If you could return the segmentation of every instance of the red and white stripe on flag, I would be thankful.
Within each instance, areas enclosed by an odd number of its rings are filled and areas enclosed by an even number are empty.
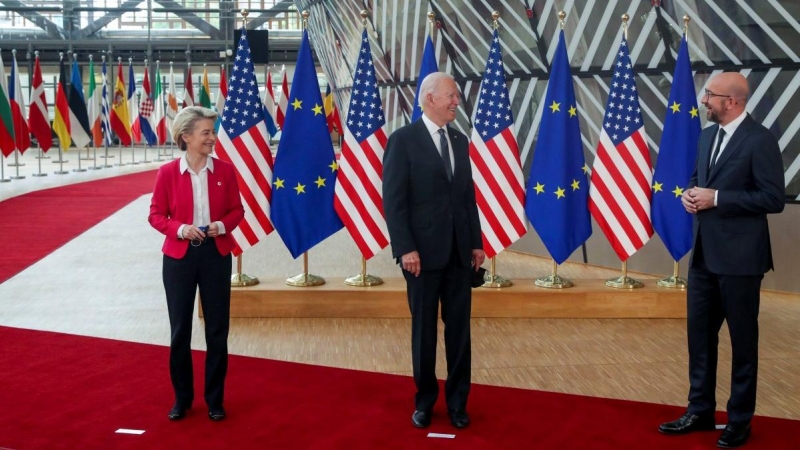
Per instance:
[[[235,166],[245,214],[238,227],[231,232],[238,245],[233,252],[237,256],[267,236],[274,229],[269,218],[273,169],[273,161],[268,142],[269,136],[267,131],[257,87],[254,67],[249,57],[250,51],[245,29],[243,31],[231,71],[229,95],[222,110],[218,139],[214,149],[221,159],[230,162]]]
[[[355,71],[350,105],[345,128],[343,145],[338,164],[337,182],[335,188],[334,208],[365,259],[369,259],[389,244],[389,237],[383,210],[382,193],[382,162],[387,139],[384,117],[367,34],[363,31],[360,55]]]
[[[524,208],[525,200],[524,183],[517,142],[514,133],[514,121],[505,79],[501,48],[497,31],[495,30],[484,76],[481,83],[475,111],[474,127],[470,139],[469,151],[482,232],[484,250],[487,257],[491,258],[520,238],[527,230]]]
[[[651,202],[652,168],[633,70],[626,41],[623,36],[615,65],[601,133],[590,179],[589,206],[591,214],[602,230],[621,261],[625,261],[645,244],[653,234],[650,210]]]

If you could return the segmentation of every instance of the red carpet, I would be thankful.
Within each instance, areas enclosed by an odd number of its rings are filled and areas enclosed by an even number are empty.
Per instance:
[[[0,284],[49,254],[139,197],[151,191],[156,179],[154,170],[32,192],[0,202],[0,228],[7,231],[0,232]]]
[[[15,449],[346,449],[534,449],[715,449],[716,431],[677,437],[660,435],[655,429],[660,422],[677,417],[683,409],[660,405],[476,385],[470,398],[471,427],[459,432],[450,426],[440,399],[430,430],[417,430],[410,425],[412,383],[411,378],[235,356],[231,356],[226,396],[227,420],[217,423],[209,421],[202,399],[202,352],[195,352],[196,401],[186,420],[170,423],[165,416],[173,400],[167,371],[168,347],[0,327],[0,448]],[[748,449],[775,449],[800,448],[800,422],[757,416]],[[456,433],[455,439],[428,439],[427,432]],[[141,436],[114,434],[120,428],[146,430]]]

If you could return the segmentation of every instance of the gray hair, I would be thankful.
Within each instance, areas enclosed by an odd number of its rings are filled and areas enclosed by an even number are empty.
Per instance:
[[[453,80],[455,78],[453,76],[447,73],[441,72],[433,72],[424,78],[420,87],[420,98],[423,100],[419,103],[423,104],[427,103],[427,94],[433,94],[439,85],[441,81],[445,79],[449,79]]]
[[[189,106],[181,110],[174,118],[171,131],[173,138],[180,150],[186,151],[186,144],[181,138],[182,135],[192,133],[198,120],[207,119],[216,120],[218,113],[210,109],[199,106]]]

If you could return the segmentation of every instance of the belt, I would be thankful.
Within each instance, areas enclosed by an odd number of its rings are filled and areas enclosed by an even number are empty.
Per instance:
[[[194,239],[190,240],[190,245],[193,247],[199,247],[205,244],[211,243],[215,240],[214,239],[213,237],[207,237],[204,239]]]

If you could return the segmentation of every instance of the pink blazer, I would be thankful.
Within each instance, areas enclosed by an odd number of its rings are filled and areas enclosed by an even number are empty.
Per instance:
[[[181,225],[193,223],[193,198],[191,176],[188,172],[180,173],[180,158],[162,166],[158,172],[151,202],[148,220],[152,227],[165,235],[165,239],[162,249],[164,254],[177,259],[184,258],[191,241],[177,238],[177,231]],[[221,255],[227,255],[235,246],[235,242],[230,233],[236,228],[244,216],[244,210],[242,205],[234,167],[229,163],[213,158],[214,171],[208,171],[208,191],[210,215],[211,222],[220,221],[224,224],[226,233],[215,238],[216,247]]]

